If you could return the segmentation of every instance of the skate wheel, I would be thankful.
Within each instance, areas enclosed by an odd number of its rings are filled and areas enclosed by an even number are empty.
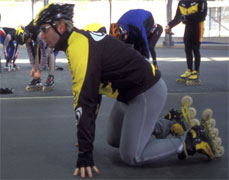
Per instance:
[[[225,151],[224,147],[222,146],[220,146],[220,147],[216,149],[215,156],[215,157],[219,157],[223,156],[223,155]]]
[[[44,87],[42,87],[42,92],[46,92],[46,88]]]
[[[188,108],[189,114],[191,119],[195,117],[197,113],[196,109],[194,107],[190,107]]]
[[[186,85],[188,86],[192,85],[192,82],[190,81],[186,81]]]
[[[216,124],[216,123],[215,119],[212,118],[208,121],[206,121],[208,127],[210,128],[214,128]]]
[[[185,79],[178,79],[180,78],[176,79],[176,82],[179,83],[184,83],[185,81]]]
[[[26,91],[30,91],[30,87],[28,85],[26,88]]]
[[[192,119],[190,122],[192,127],[196,125],[200,125],[200,121],[197,119]]]
[[[218,137],[219,133],[219,132],[218,128],[213,128],[210,133],[213,138],[214,138]]]
[[[50,87],[47,87],[43,86],[42,88],[42,92],[44,92],[45,93],[53,90],[54,86]]]
[[[183,105],[185,105],[187,102],[188,106],[191,106],[193,102],[193,100],[191,96],[184,96],[183,98],[182,96],[181,103]]]
[[[222,139],[220,137],[216,137],[213,141],[213,142],[217,147],[221,146],[222,142]]]
[[[205,109],[202,114],[202,119],[206,121],[206,120],[210,119],[213,115],[213,111],[210,109]]]

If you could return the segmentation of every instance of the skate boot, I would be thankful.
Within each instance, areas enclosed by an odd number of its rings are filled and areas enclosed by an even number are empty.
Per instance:
[[[180,78],[177,78],[176,81],[178,83],[185,83],[188,78],[191,74],[191,70],[189,69],[187,69],[185,73],[181,75],[180,74]]]
[[[10,62],[6,62],[4,69],[6,71],[11,72],[13,69],[12,63]]]
[[[52,75],[48,75],[46,82],[42,89],[43,92],[47,92],[53,90],[54,86],[54,76]]]
[[[42,88],[41,79],[39,78],[40,79],[35,80],[37,79],[33,79],[26,87],[26,91],[36,91],[41,89]]]
[[[216,139],[216,137],[214,140],[209,137],[209,135],[208,131],[204,126],[200,125],[196,125],[192,127],[187,134],[185,141],[182,146],[181,150],[178,154],[178,157],[181,161],[189,156],[193,156],[196,153],[200,153],[205,155],[210,159],[214,159],[215,157],[219,157],[223,155],[224,153],[224,149],[221,145],[221,141],[222,142],[220,138]]]
[[[21,67],[17,66],[14,62],[13,67],[13,71],[17,71],[21,69],[19,68]]]
[[[199,125],[200,123],[198,119],[195,119],[195,117],[197,113],[195,108],[193,107],[191,107],[193,100],[190,96],[184,96],[181,100],[181,105],[182,103],[181,110],[173,110],[175,109],[170,110],[169,114],[165,116],[165,120],[166,119],[173,121],[174,123],[171,127],[171,134],[177,136],[182,136],[186,130],[190,129],[195,125]]]
[[[186,82],[186,84],[187,86],[192,85],[199,85],[201,81],[200,80],[198,71],[194,70],[189,77]]]

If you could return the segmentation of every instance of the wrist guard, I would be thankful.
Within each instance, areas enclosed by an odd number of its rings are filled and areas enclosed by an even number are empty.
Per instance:
[[[88,151],[90,152],[79,152],[78,157],[78,159],[76,165],[77,168],[86,167],[90,167],[94,166],[93,154],[92,151]]]

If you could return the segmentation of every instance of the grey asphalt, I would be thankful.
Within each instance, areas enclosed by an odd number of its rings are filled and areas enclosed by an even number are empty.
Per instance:
[[[0,95],[0,107],[1,157],[1,179],[81,179],[72,175],[76,160],[76,154],[77,150],[74,146],[76,139],[76,129],[74,124],[73,101],[71,90],[71,77],[66,63],[62,63],[57,61],[57,65],[63,67],[65,71],[55,71],[55,90],[47,93],[37,92],[25,92],[25,86],[32,79],[29,77],[30,65],[26,62],[27,56],[24,48],[21,48],[18,65],[21,67],[20,71],[14,72],[0,72],[1,88],[14,88],[14,94]],[[213,116],[216,120],[216,126],[222,139],[225,149],[225,153],[222,158],[217,158],[211,161],[204,156],[200,155],[195,155],[183,161],[178,160],[175,156],[152,165],[146,165],[142,167],[131,167],[124,164],[119,157],[119,151],[107,145],[106,140],[106,127],[110,111],[114,101],[107,97],[103,97],[102,105],[96,123],[96,135],[94,145],[94,156],[95,162],[101,173],[99,175],[95,175],[95,179],[228,179],[228,123],[229,117],[228,113],[229,107],[229,59],[228,48],[201,48],[202,57],[210,60],[201,62],[201,85],[188,87],[183,84],[176,84],[175,79],[186,70],[186,61],[175,61],[178,59],[185,59],[183,48],[157,48],[158,63],[164,79],[168,87],[168,97],[166,105],[162,113],[163,117],[171,108],[180,109],[180,99],[185,95],[190,95],[193,99],[193,105],[197,110],[197,118],[200,119],[202,111],[206,108],[212,108],[214,113]],[[47,76],[47,71],[42,72],[42,81],[44,82]],[[57,58],[65,58],[64,54],[60,53]]]

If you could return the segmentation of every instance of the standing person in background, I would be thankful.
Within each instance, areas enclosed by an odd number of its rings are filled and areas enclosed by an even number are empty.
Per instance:
[[[200,50],[200,46],[203,39],[204,29],[204,23],[207,13],[207,1],[205,0],[180,0],[177,7],[176,14],[173,20],[169,22],[165,29],[166,32],[169,33],[173,27],[177,25],[181,22],[185,23],[184,42],[185,49],[187,64],[187,69],[185,73],[179,76],[183,79],[187,79],[191,81],[195,81],[200,84],[199,76],[199,72],[201,59]],[[193,55],[194,53],[195,61],[195,65],[193,70]]]
[[[18,44],[16,40],[16,30],[13,28],[6,27],[2,27],[1,29],[0,27],[0,43],[3,44],[3,50],[6,61],[5,68],[6,69],[9,71],[13,70],[17,70],[20,68],[16,66],[15,62],[18,56]]]
[[[152,58],[153,59],[153,63],[157,68],[156,54],[155,50],[155,46],[162,33],[163,29],[161,25],[155,23],[152,13],[148,11],[141,9],[134,9],[128,11],[124,14],[120,18],[117,23],[112,23],[110,26],[110,35],[111,35],[127,43],[132,44],[133,44],[135,49],[137,50],[144,56],[148,59]]]

